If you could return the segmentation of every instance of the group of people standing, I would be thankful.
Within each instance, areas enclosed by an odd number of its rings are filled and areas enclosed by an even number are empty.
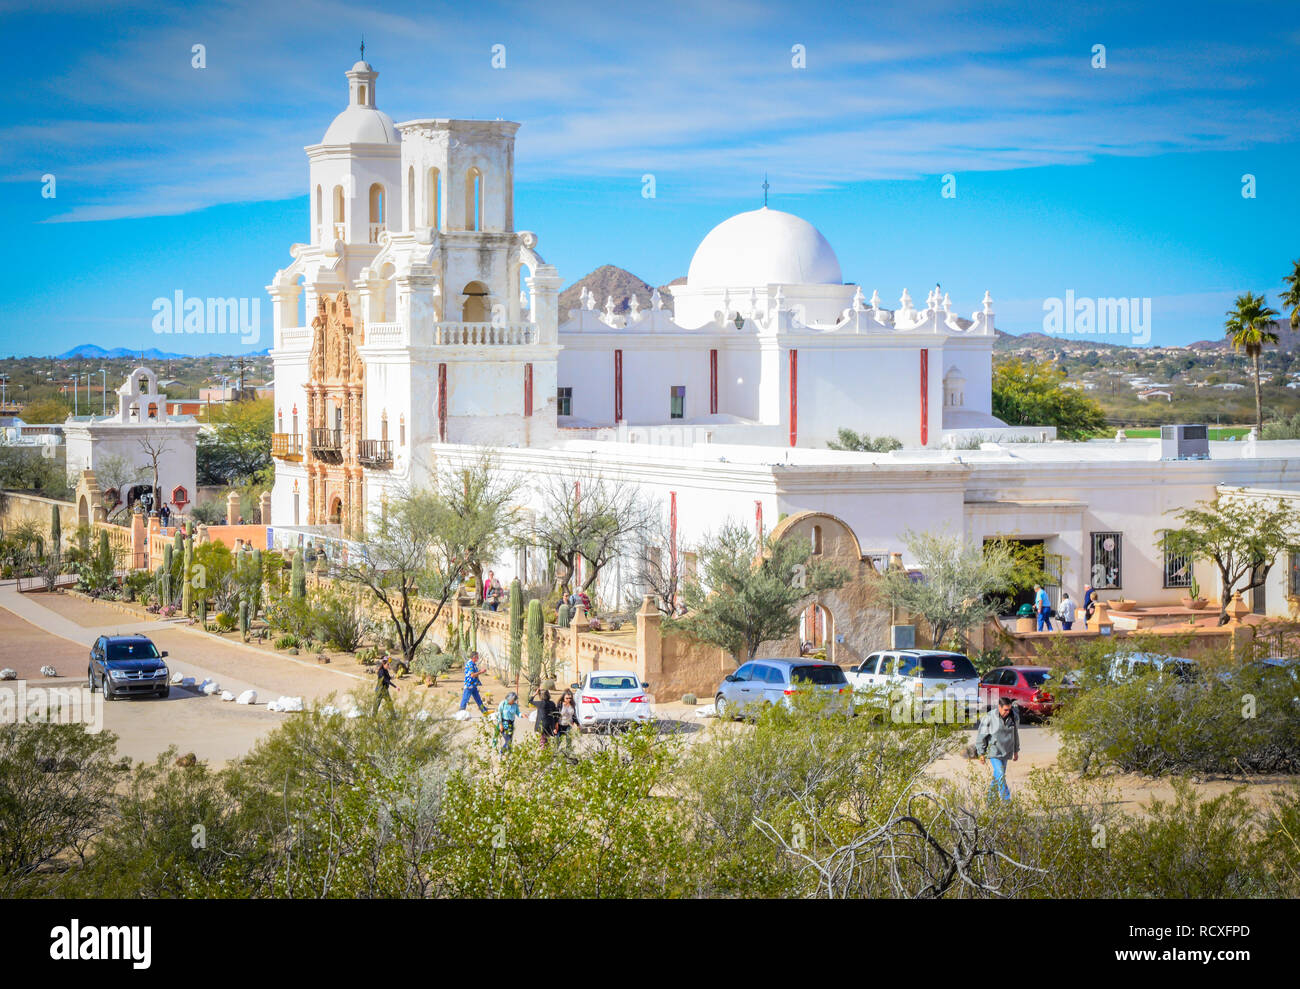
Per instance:
[[[1052,606],[1048,592],[1040,585],[1035,585],[1033,609],[1036,620],[1036,631],[1054,631],[1052,619],[1057,618],[1063,631],[1070,631],[1079,614],[1078,606],[1068,593],[1062,593],[1059,611]],[[1082,607],[1084,623],[1091,618],[1095,609],[1096,590],[1090,585],[1085,585]]]
[[[526,704],[536,709],[534,730],[544,747],[550,738],[559,738],[561,747],[569,751],[572,747],[572,733],[578,728],[578,714],[574,695],[571,689],[564,690],[558,702],[552,700],[550,690],[541,688],[530,695]],[[521,715],[518,693],[512,690],[507,693],[504,702],[497,708],[495,729],[500,741],[500,748],[503,753],[509,751],[513,744],[517,721]],[[488,711],[479,691],[483,671],[480,667],[479,653],[474,651],[465,664],[463,687],[459,710],[465,710],[469,701],[473,699],[485,717]]]

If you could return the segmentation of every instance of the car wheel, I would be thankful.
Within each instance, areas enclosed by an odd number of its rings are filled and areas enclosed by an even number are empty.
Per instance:
[[[723,720],[728,720],[730,716],[728,705],[726,700],[722,694],[718,694],[715,699],[715,713],[718,719]]]
[[[113,691],[110,679],[106,677],[101,680],[101,685],[104,695],[105,701],[115,701],[117,697],[116,693]]]
[[[170,684],[165,686],[158,692],[157,696],[164,699],[169,697],[170,691]]]
[[[93,694],[96,689],[96,684],[93,671],[93,668],[88,667],[88,691]]]

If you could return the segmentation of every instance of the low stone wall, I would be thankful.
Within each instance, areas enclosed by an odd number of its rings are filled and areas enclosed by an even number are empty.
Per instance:
[[[74,502],[46,498],[27,493],[7,491],[3,496],[3,506],[0,510],[0,528],[7,532],[13,527],[26,522],[33,522],[48,534],[51,517],[51,507],[58,506],[60,513],[60,522],[63,529],[74,528],[77,524],[76,506]]]

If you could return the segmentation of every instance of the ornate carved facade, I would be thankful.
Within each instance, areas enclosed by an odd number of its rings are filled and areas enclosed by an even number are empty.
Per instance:
[[[359,537],[363,530],[365,507],[364,474],[357,455],[363,431],[364,366],[357,349],[363,342],[364,328],[353,318],[346,292],[340,291],[332,298],[320,297],[312,324],[313,332],[306,387],[308,406],[308,437],[305,460],[308,477],[308,525],[339,524],[345,537]]]

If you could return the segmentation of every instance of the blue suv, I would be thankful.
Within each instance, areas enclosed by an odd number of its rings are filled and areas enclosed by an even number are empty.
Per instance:
[[[101,687],[106,700],[111,701],[125,695],[142,694],[166,698],[170,692],[169,670],[163,659],[169,654],[165,651],[159,652],[150,639],[142,635],[121,635],[117,636],[100,636],[91,648],[88,671],[88,685],[91,692]]]

